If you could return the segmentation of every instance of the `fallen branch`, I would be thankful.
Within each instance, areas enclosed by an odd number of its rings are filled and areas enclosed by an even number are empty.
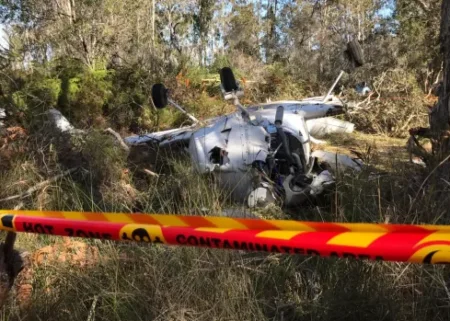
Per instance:
[[[156,173],[144,168],[142,171],[148,175],[155,177],[159,177],[159,174]]]
[[[400,131],[402,131],[406,130],[406,129],[409,125],[412,120],[416,117],[418,116],[414,114],[411,114],[407,119],[404,124],[400,129]]]
[[[413,160],[413,155],[420,157],[425,163],[430,156],[430,155],[420,144],[416,137],[412,136],[411,135],[407,142],[407,150],[409,155],[409,159],[412,164]]]
[[[434,173],[437,169],[438,169],[450,159],[450,155],[449,155],[444,159],[429,173],[420,186],[414,198],[410,204],[409,211],[408,209],[407,215],[409,215],[410,214],[412,209],[416,202],[420,193],[424,187],[428,180]]]
[[[31,187],[26,191],[23,193],[16,195],[0,199],[0,202],[4,202],[18,199],[22,199],[30,196],[35,192],[56,181],[72,173],[77,169],[75,167],[64,172],[44,181],[37,184],[32,187]]]
[[[127,144],[126,144],[121,136],[117,132],[110,128],[108,128],[104,131],[114,136],[119,143],[122,148],[129,153],[130,149]]]

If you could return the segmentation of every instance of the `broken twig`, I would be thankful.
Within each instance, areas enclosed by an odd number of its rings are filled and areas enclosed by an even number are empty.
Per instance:
[[[23,193],[16,195],[0,199],[0,202],[4,202],[13,200],[18,199],[22,199],[26,197],[30,196],[35,192],[56,181],[72,173],[77,169],[73,168],[66,171],[51,178],[41,182],[31,187],[26,191]]]
[[[120,135],[120,134],[113,130],[114,129],[108,128],[104,131],[114,136],[119,143],[122,148],[123,149],[128,152],[130,151],[130,149],[126,143],[125,143],[123,139]]]
[[[158,174],[154,172],[144,168],[142,171],[147,174],[154,177],[159,177],[159,174]]]

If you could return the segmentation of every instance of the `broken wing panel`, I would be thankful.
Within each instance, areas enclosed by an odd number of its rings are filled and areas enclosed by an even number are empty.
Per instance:
[[[311,119],[306,121],[309,132],[312,136],[319,137],[324,136],[328,134],[339,133],[352,133],[354,129],[354,124],[346,121],[344,121],[330,117],[325,118]]]
[[[159,142],[166,139],[169,140],[174,137],[178,136],[181,134],[191,133],[195,130],[195,126],[189,126],[185,127],[163,131],[156,132],[143,135],[136,135],[127,137],[124,139],[127,144],[131,145],[135,145],[153,141]]]
[[[325,103],[321,101],[310,99],[311,100],[297,101],[280,101],[257,105],[258,106],[252,106],[247,109],[250,113],[255,113],[259,111],[272,111],[272,109],[274,113],[278,106],[284,106],[285,112],[289,112],[302,115],[306,119],[311,119],[335,115],[343,114],[344,112],[343,106],[341,102],[335,100]]]

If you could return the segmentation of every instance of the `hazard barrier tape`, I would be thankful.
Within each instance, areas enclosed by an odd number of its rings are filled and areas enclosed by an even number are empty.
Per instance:
[[[388,231],[385,225],[381,225],[380,230],[378,225],[364,225],[364,228],[357,231],[346,228],[341,230],[333,228],[333,224],[327,223],[322,227],[319,223],[317,230],[270,230],[233,228],[202,226],[170,226],[130,222],[120,222],[119,216],[116,221],[96,220],[77,220],[65,217],[61,218],[13,214],[4,212],[0,217],[0,230],[32,233],[111,240],[130,241],[185,246],[216,248],[319,256],[405,262],[432,264],[450,264],[450,233],[447,227],[436,228],[419,226],[405,226],[396,230]],[[357,224],[358,229],[362,226]]]
[[[427,233],[439,231],[450,233],[450,226],[444,225],[423,225],[389,224],[351,223],[331,223],[285,220],[267,220],[252,218],[249,219],[243,218],[219,217],[215,216],[189,216],[162,214],[122,213],[69,212],[61,211],[32,211],[10,210],[0,210],[0,218],[4,215],[18,215],[32,217],[40,217],[66,219],[81,221],[91,221],[121,223],[129,223],[196,228],[202,227],[215,228],[222,228],[242,230],[280,230],[317,232],[321,231],[334,232],[369,232],[392,233]]]

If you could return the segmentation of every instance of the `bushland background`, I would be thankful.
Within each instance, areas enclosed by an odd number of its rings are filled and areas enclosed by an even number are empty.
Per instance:
[[[173,109],[155,110],[149,95],[154,82],[165,82],[175,100],[200,119],[233,111],[220,97],[218,69],[231,65],[246,91],[244,104],[279,99],[294,99],[324,94],[341,70],[347,68],[342,54],[348,40],[355,38],[362,44],[367,64],[352,73],[346,73],[335,93],[358,104],[344,117],[356,124],[356,134],[328,137],[329,149],[356,153],[380,173],[374,181],[367,171],[354,176],[341,175],[331,201],[287,214],[275,207],[258,213],[261,217],[346,222],[448,223],[450,178],[438,171],[411,163],[406,148],[410,127],[428,127],[428,115],[438,101],[435,90],[444,73],[439,35],[441,27],[441,0],[185,0],[0,0],[0,107],[7,111],[0,130],[0,207],[9,208],[90,211],[147,212],[213,215],[233,204],[205,178],[197,177],[183,160],[171,160],[171,175],[153,176],[130,164],[128,155],[104,129],[111,128],[123,136],[181,126],[190,120]],[[399,320],[448,320],[450,297],[448,268],[444,267],[287,256],[75,240],[19,234],[16,247],[28,253],[24,271],[19,276],[0,317],[5,320]],[[59,109],[82,134],[72,136],[56,135],[49,129],[45,112],[52,108]],[[354,88],[365,81],[372,90],[370,97],[358,95]],[[426,151],[430,151],[429,142],[420,140]]]

